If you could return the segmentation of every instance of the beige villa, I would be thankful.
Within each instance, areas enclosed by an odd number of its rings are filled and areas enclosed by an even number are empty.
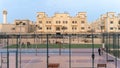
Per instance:
[[[94,33],[109,32],[120,32],[120,14],[116,15],[115,12],[107,12],[107,13],[100,16],[101,17],[91,23],[90,24],[87,20],[87,13],[85,12],[79,12],[74,16],[70,16],[70,14],[66,13],[56,13],[52,16],[50,17],[44,12],[37,12],[36,21],[36,22],[31,21],[27,19],[22,20],[18,19],[15,19],[13,23],[8,23],[7,20],[7,11],[5,10],[3,10],[3,23],[0,24],[0,32],[13,33],[35,33],[33,32],[44,34],[73,34],[90,33],[92,29],[93,31],[94,29]]]

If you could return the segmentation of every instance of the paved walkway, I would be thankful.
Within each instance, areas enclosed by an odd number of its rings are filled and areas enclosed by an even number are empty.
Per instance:
[[[49,63],[58,63],[60,64],[60,68],[69,68],[70,65],[68,64],[71,64],[71,66],[71,68],[92,68],[92,57],[91,59],[92,50],[90,49],[71,49],[71,56],[70,58],[69,56],[68,49],[62,49],[62,52],[60,56],[58,50],[59,49],[51,49],[55,51],[51,51],[49,54]],[[21,67],[24,68],[47,68],[46,65],[47,65],[46,61],[47,61],[46,53],[41,53],[37,54],[37,55],[36,57],[35,53],[23,53],[21,59],[22,59],[21,62]],[[93,50],[95,51],[95,57],[94,64],[95,68],[97,68],[97,64],[107,64],[107,68],[115,68],[115,62],[116,62],[114,58],[113,56],[109,55],[108,56],[109,60],[114,60],[113,62],[106,62],[106,55],[108,54],[104,53],[102,54],[104,55],[100,56],[98,54],[97,49]],[[9,56],[10,60],[9,59],[10,63],[10,68],[16,68],[15,65],[16,63],[15,58],[15,54],[10,54],[10,58]],[[117,61],[117,68],[120,68],[120,61]],[[3,65],[3,68],[5,68],[5,63],[1,64]],[[70,62],[69,60],[71,57],[71,63]],[[41,50],[41,51],[45,51],[43,50],[45,49]]]

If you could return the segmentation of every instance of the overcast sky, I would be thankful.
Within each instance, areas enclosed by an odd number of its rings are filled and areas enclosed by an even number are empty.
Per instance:
[[[87,12],[88,21],[91,22],[97,19],[101,14],[105,14],[107,12],[116,12],[117,14],[120,13],[120,0],[0,0],[0,22],[4,21],[2,19],[2,13],[3,9],[6,9],[8,12],[8,22],[10,23],[14,21],[16,19],[29,19],[33,21],[36,21],[36,12],[45,12],[49,15],[47,16],[53,16],[55,12],[64,13],[64,12],[68,12],[71,16],[75,16],[78,12],[85,12],[83,11]]]

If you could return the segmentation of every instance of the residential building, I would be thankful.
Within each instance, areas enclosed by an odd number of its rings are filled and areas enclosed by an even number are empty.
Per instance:
[[[71,16],[67,13],[55,13],[54,16],[50,17],[48,17],[48,15],[43,12],[38,12],[37,14],[37,18],[36,22],[37,30],[36,31],[41,33],[44,34],[49,34],[47,33],[54,34],[73,34],[86,33],[88,28],[88,25],[86,12],[80,12],[75,16],[73,17]]]
[[[100,21],[101,23],[100,27],[101,26],[102,27],[104,32],[120,32],[120,15],[116,15],[115,12],[108,12],[108,13],[101,15],[99,23]]]

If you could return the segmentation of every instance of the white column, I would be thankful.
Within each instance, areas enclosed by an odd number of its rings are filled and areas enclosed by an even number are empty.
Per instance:
[[[3,10],[3,24],[7,24],[7,11],[5,10]]]

